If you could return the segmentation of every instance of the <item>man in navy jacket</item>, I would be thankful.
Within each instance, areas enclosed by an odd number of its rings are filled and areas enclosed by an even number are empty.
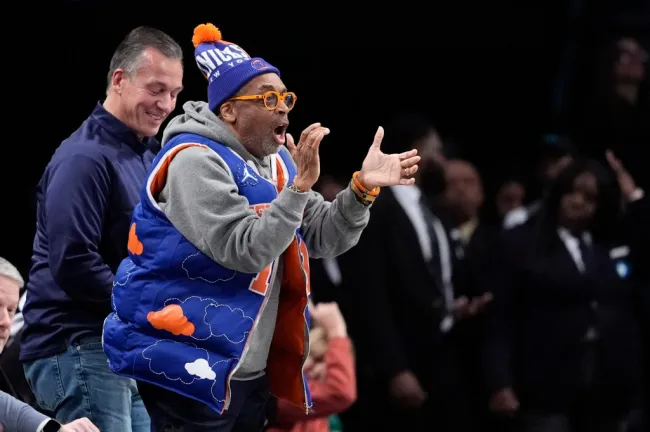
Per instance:
[[[175,108],[177,97],[182,88],[182,50],[172,38],[157,29],[141,27],[132,31],[117,48],[111,61],[106,100],[95,107],[92,113],[74,133],[60,145],[47,166],[37,189],[37,229],[33,245],[33,256],[24,311],[25,326],[21,346],[21,356],[27,379],[41,408],[63,423],[87,416],[103,431],[149,431],[149,419],[134,381],[118,377],[109,370],[101,339],[103,321],[111,310],[110,301],[115,269],[126,255],[130,219],[158,144],[154,138],[164,120]]]

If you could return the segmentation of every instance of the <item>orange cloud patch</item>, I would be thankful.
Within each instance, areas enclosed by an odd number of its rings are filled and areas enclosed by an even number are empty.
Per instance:
[[[183,310],[180,305],[175,304],[173,305],[169,305],[159,311],[148,312],[147,319],[155,329],[167,331],[177,336],[179,335],[190,336],[194,333],[195,327],[184,315]]]
[[[142,255],[144,248],[142,242],[138,238],[136,232],[136,224],[132,223],[129,233],[128,240],[128,249],[132,254],[137,255]]]

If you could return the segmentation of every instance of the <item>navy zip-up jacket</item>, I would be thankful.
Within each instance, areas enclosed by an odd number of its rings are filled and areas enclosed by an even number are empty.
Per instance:
[[[91,115],[57,150],[48,164],[37,188],[37,226],[33,247],[32,265],[27,285],[27,299],[23,312],[25,323],[21,345],[21,362],[53,356],[64,351],[72,344],[86,337],[101,336],[103,321],[111,310],[110,299],[115,271],[120,263],[127,255],[128,232],[133,210],[139,199],[144,180],[155,155],[151,150],[159,148],[154,138],[140,140],[132,130],[108,112],[98,103]]]

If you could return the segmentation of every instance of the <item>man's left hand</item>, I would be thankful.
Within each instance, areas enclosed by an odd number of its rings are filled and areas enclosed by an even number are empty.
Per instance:
[[[416,173],[418,168],[417,164],[420,160],[420,156],[417,156],[417,150],[412,150],[399,154],[385,154],[381,151],[380,147],[384,134],[383,128],[379,127],[375,136],[374,140],[362,165],[358,180],[365,187],[369,189],[373,189],[377,187],[396,185],[409,185],[414,184],[415,180],[412,176]]]

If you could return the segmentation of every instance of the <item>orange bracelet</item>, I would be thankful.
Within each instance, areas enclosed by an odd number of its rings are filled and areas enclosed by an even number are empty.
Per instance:
[[[355,196],[356,200],[365,206],[367,206],[371,204],[375,201],[376,197],[374,196],[366,195],[361,192],[353,181],[351,181],[350,184],[350,188],[353,192]]]
[[[358,171],[354,173],[350,183],[350,187],[358,201],[365,206],[368,206],[374,202],[380,191],[379,187],[369,190],[358,180],[359,173]]]
[[[375,197],[379,195],[380,191],[380,187],[375,187],[374,189],[370,190],[363,185],[358,179],[360,172],[361,171],[357,171],[353,174],[352,179],[354,184],[364,196],[364,198],[367,196]]]

